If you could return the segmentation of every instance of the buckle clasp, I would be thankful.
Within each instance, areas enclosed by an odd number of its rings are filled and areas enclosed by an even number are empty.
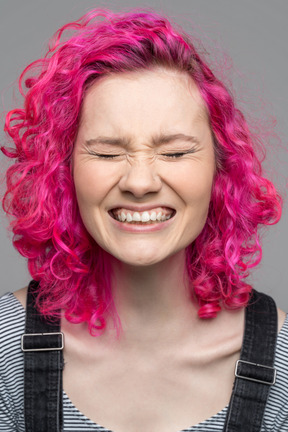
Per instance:
[[[274,385],[276,381],[276,376],[277,372],[275,368],[242,360],[238,360],[236,363],[235,372],[235,377],[268,385]],[[262,374],[266,372],[267,380],[260,379]],[[246,365],[249,368],[245,368]],[[261,376],[258,378],[259,374]],[[240,368],[242,369],[240,372]]]
[[[61,332],[54,332],[52,333],[43,333],[23,334],[21,337],[21,350],[24,352],[59,351],[63,350],[64,346],[64,334]],[[42,336],[46,338],[46,340],[42,338],[36,342],[36,337],[42,337]],[[29,342],[29,338],[31,338]]]

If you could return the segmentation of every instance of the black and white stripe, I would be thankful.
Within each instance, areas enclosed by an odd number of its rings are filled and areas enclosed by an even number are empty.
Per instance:
[[[21,336],[24,332],[25,320],[25,310],[12,293],[7,293],[0,300],[0,432],[25,432],[23,405],[23,354],[20,348],[20,342]],[[286,320],[278,336],[276,353],[275,366],[277,370],[277,380],[275,385],[271,387],[261,432],[288,432],[288,314]],[[104,427],[91,421],[76,409],[64,391],[63,399],[64,411],[64,432],[112,432]],[[218,432],[223,430],[227,407],[221,411],[198,425],[190,427],[180,432]]]

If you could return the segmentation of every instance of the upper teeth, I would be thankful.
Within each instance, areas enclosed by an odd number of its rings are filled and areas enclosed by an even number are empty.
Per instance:
[[[171,213],[167,214],[161,211],[155,211],[147,212],[149,211],[139,212],[133,212],[125,211],[124,213],[123,209],[121,212],[115,212],[114,214],[119,221],[124,222],[141,222],[158,221],[163,221],[167,220],[171,217]]]

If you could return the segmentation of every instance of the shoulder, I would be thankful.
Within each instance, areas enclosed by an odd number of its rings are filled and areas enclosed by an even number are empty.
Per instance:
[[[26,306],[26,299],[28,287],[27,286],[23,288],[18,290],[13,293],[16,298],[21,304],[23,307],[24,309]]]
[[[0,298],[0,350],[1,358],[5,360],[9,356],[21,352],[20,347],[20,341],[22,333],[24,333],[25,323],[25,310],[21,304],[17,299],[12,293],[8,293]],[[5,367],[2,360],[1,365]]]
[[[5,294],[0,297],[0,321],[1,329],[7,329],[6,325],[7,321],[13,326],[13,319],[17,320],[21,317],[25,318],[25,310],[22,304],[18,299],[16,293],[9,292]],[[18,290],[21,291],[23,290]]]
[[[285,322],[286,318],[286,313],[282,310],[278,308],[277,307],[278,317],[278,333],[280,332]]]
[[[16,319],[22,316],[25,318],[25,310],[21,302],[20,302],[15,294],[11,292],[5,294],[0,297],[0,324],[3,331],[3,325],[5,329],[7,329],[6,325],[7,319],[10,323],[13,318]],[[11,325],[13,324],[12,322]]]

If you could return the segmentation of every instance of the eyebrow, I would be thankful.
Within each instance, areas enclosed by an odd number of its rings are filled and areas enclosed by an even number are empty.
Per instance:
[[[199,144],[199,140],[195,137],[181,133],[175,134],[161,134],[157,136],[152,137],[152,143],[155,147],[163,144],[167,144],[178,140]],[[125,147],[129,146],[131,144],[131,140],[128,138],[118,138],[99,136],[98,137],[91,139],[85,141],[86,145],[89,146],[102,143],[100,144],[119,145]]]

